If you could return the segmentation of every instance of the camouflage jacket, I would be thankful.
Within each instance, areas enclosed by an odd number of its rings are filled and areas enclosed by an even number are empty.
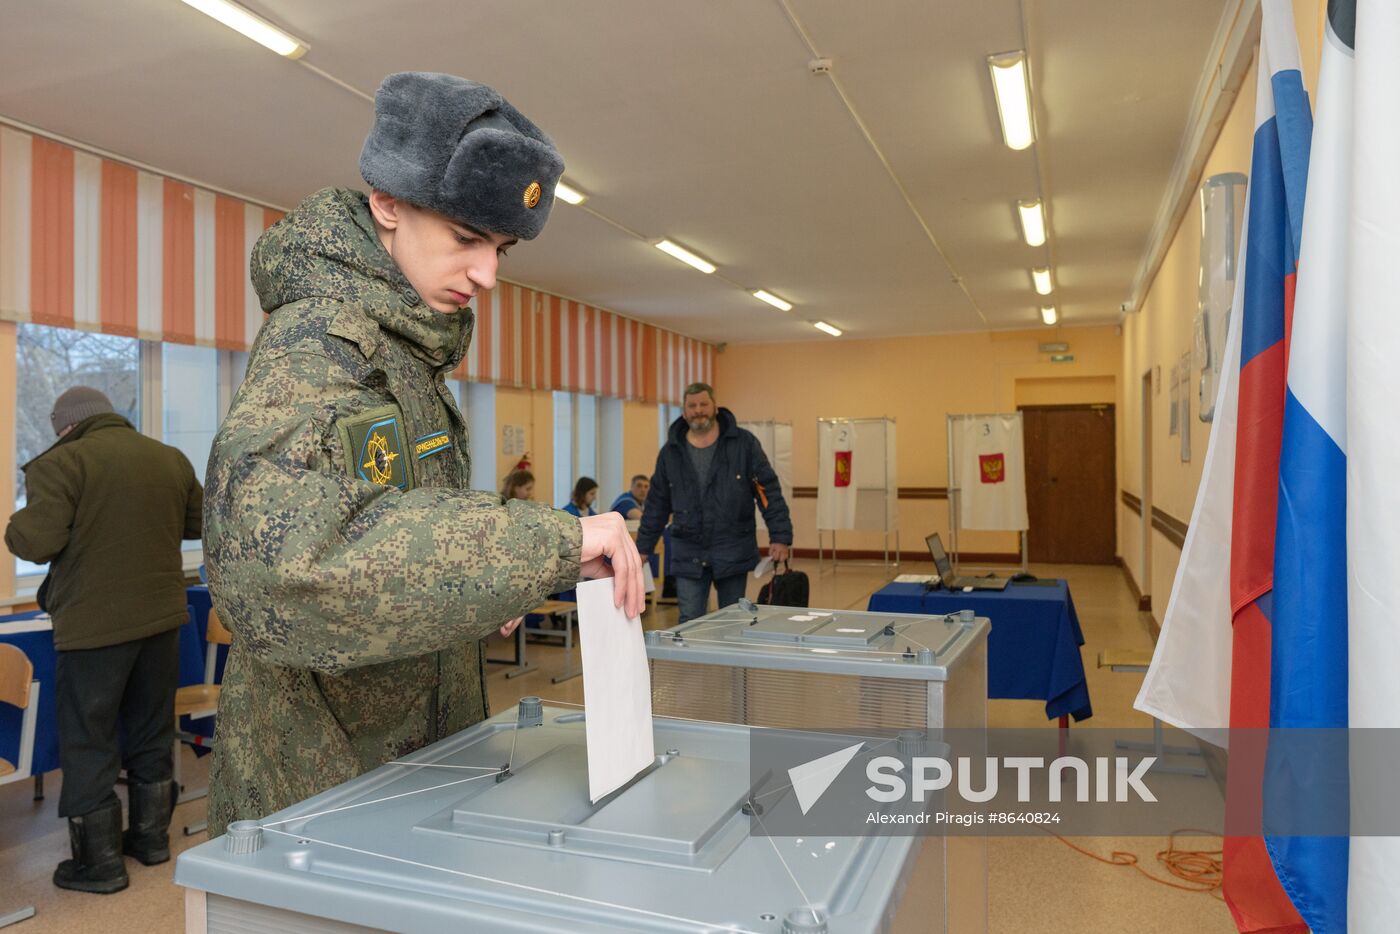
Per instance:
[[[221,695],[209,800],[210,835],[219,835],[229,821],[264,816],[485,718],[487,702],[479,639],[578,579],[581,533],[578,519],[544,506],[469,489],[468,429],[444,381],[469,346],[472,313],[442,314],[424,305],[378,240],[364,194],[328,189],[311,196],[259,239],[252,257],[253,279],[263,308],[271,312],[251,351],[247,375],[213,444],[206,482],[204,544],[212,601],[234,637]]]

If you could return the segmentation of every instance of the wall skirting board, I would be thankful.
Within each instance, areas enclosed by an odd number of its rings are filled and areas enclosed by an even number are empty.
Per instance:
[[[899,499],[918,500],[947,500],[947,487],[898,487],[898,495]],[[817,499],[817,487],[795,486],[791,490],[791,496],[795,499]]]
[[[1173,516],[1154,506],[1152,510],[1152,526],[1179,549],[1183,548],[1185,540],[1189,527],[1187,523]],[[1138,515],[1142,516],[1142,504],[1140,498],[1124,489],[1121,493],[1121,501]]]
[[[1126,581],[1140,611],[1151,611],[1151,596],[1142,593],[1128,566],[1123,560],[1121,556],[1117,556],[1115,560],[1122,571]]]

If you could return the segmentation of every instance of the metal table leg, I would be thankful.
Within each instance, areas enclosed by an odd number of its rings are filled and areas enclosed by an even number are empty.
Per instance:
[[[507,665],[512,667],[506,673],[506,678],[510,679],[534,670],[536,666],[527,661],[525,636],[526,628],[524,621],[515,629],[515,653],[513,659],[499,659],[487,658],[486,661],[490,664]]]
[[[581,669],[574,665],[573,644],[573,633],[575,618],[575,611],[571,610],[564,614],[565,628],[565,668],[561,673],[550,680],[556,684],[577,677],[581,675]]]
[[[515,630],[516,648],[516,667],[506,672],[506,678],[510,679],[534,670],[537,666],[528,662],[526,655],[526,636],[524,620]]]

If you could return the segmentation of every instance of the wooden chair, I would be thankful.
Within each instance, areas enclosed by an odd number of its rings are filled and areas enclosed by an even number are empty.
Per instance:
[[[0,643],[0,701],[23,710],[20,740],[16,764],[0,757],[0,785],[25,780],[31,776],[37,718],[40,684],[33,680],[33,667],[28,657],[18,647]]]
[[[208,792],[207,787],[187,791],[181,781],[180,746],[183,741],[195,746],[212,745],[212,740],[196,734],[183,732],[179,728],[179,719],[184,716],[199,718],[216,715],[221,687],[215,681],[219,646],[231,646],[232,634],[221,622],[217,610],[210,608],[206,631],[205,681],[201,684],[177,688],[175,703],[176,733],[174,748],[174,779],[181,792],[176,803],[183,803],[205,797]],[[207,821],[201,821],[184,827],[184,833],[188,836],[207,829]]]
[[[1116,748],[1128,751],[1150,752],[1156,757],[1148,771],[1202,777],[1208,774],[1202,767],[1167,764],[1165,756],[1173,755],[1203,757],[1202,751],[1198,748],[1165,744],[1162,723],[1153,716],[1153,739],[1152,743],[1120,740],[1115,741]],[[1152,661],[1152,652],[1143,650],[1109,649],[1098,653],[1097,666],[1116,672],[1147,672]]]
[[[0,643],[0,701],[23,710],[20,741],[16,764],[0,757],[0,785],[25,780],[31,776],[40,686],[39,682],[34,681],[32,664],[27,656],[15,646]],[[0,929],[35,916],[35,911],[31,905],[0,915]]]

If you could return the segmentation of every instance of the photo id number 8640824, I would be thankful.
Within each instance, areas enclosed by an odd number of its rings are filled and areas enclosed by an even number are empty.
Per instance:
[[[987,823],[992,824],[1060,824],[1060,815],[1056,812],[1015,812],[993,811],[987,813]]]

